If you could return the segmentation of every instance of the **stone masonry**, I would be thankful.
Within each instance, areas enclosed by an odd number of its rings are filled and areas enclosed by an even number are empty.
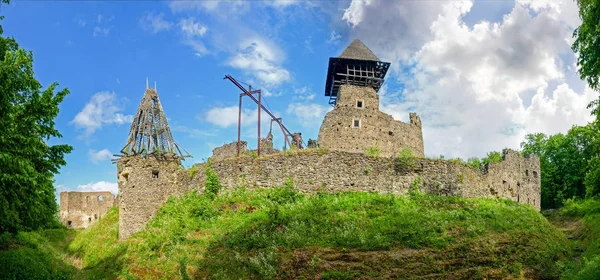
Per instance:
[[[334,151],[344,151],[358,153],[364,153],[368,147],[379,147],[381,157],[387,157],[394,156],[405,148],[411,149],[414,155],[422,157],[424,153],[424,149],[420,118],[414,113],[410,113],[410,124],[395,120],[391,116],[379,111],[379,97],[373,88],[349,85],[341,85],[335,107],[332,111],[328,112],[321,126],[318,137],[318,146]]]
[[[111,192],[106,191],[102,192],[60,192],[60,222],[68,228],[75,229],[86,228],[104,216],[109,209],[115,205],[115,197]]]
[[[250,157],[232,158],[212,163],[211,167],[216,173],[225,187],[230,189],[244,185],[250,188],[258,188],[282,185],[287,178],[292,178],[296,188],[303,192],[314,192],[321,189],[330,192],[373,192],[405,194],[415,185],[423,192],[441,195],[453,195],[472,198],[476,197],[503,198],[528,204],[538,210],[540,209],[540,172],[539,157],[521,157],[518,153],[508,150],[504,152],[502,162],[491,163],[481,170],[460,163],[436,159],[414,158],[411,166],[403,164],[397,158],[387,157],[376,158],[357,153],[338,151],[325,152],[321,150],[310,149],[291,154],[280,154],[254,159]],[[145,159],[140,156],[123,158],[118,162],[119,170],[120,213],[119,232],[120,239],[124,239],[143,228],[170,196],[179,196],[193,189],[203,192],[205,177],[204,169],[206,163],[194,165],[197,172],[191,174],[189,170],[178,169],[179,162],[159,160],[150,157]],[[158,170],[158,178],[153,177]]]
[[[217,147],[213,149],[211,159],[214,161],[218,161],[234,157],[238,156],[237,155],[237,141],[235,142],[229,143],[219,147]],[[240,141],[240,152],[241,154],[246,152],[247,148],[247,142],[245,141]]]
[[[119,238],[123,239],[138,231],[155,215],[157,210],[164,204],[170,195],[179,195],[180,184],[177,181],[177,170],[179,169],[181,162],[179,158],[174,156],[158,156],[150,155],[146,157],[140,155],[121,157],[117,163],[119,194]]]

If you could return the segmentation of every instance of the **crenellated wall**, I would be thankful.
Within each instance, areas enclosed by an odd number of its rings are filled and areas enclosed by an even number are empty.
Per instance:
[[[424,156],[424,149],[420,118],[414,113],[410,113],[410,124],[395,120],[391,116],[379,111],[379,97],[373,88],[348,85],[341,85],[339,95],[334,109],[326,114],[320,129],[318,137],[318,146],[334,151],[344,151],[356,153],[364,153],[365,149],[376,146],[381,150],[380,155],[386,157],[394,156],[405,148],[410,148],[415,156]]]
[[[411,165],[401,164],[398,159],[386,157],[373,158],[363,154],[338,151],[304,150],[292,155],[286,154],[271,155],[255,159],[248,157],[232,158],[212,163],[211,168],[215,171],[221,182],[226,188],[233,188],[244,184],[250,188],[267,187],[281,185],[288,177],[293,179],[295,187],[304,192],[313,192],[319,190],[334,192],[356,191],[361,192],[384,192],[401,194],[407,193],[414,184],[426,193],[467,197],[500,197],[532,205],[535,209],[540,210],[540,166],[538,157],[522,157],[515,152],[508,150],[504,152],[504,160],[497,163],[491,163],[483,169],[476,169],[461,163],[440,160],[436,159],[414,158]],[[141,229],[170,195],[178,196],[189,190],[195,189],[203,192],[205,176],[205,163],[195,165],[196,172],[191,177],[189,170],[178,169],[178,162],[160,162],[153,158],[130,157],[119,160],[120,228],[120,239],[126,238]],[[159,178],[152,179],[152,170],[160,169]]]
[[[60,192],[60,222],[67,227],[75,229],[86,228],[101,218],[115,203],[115,197],[111,192],[106,191],[102,192]]]

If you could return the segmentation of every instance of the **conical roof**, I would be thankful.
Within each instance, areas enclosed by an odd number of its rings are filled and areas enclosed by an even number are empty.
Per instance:
[[[355,59],[362,60],[381,61],[377,57],[363,42],[356,38],[342,53],[338,58]]]
[[[125,155],[132,155],[139,154],[146,155],[150,154],[163,155],[171,155],[181,158],[191,156],[182,148],[180,148],[173,138],[169,126],[156,90],[147,88],[143,97],[131,126],[126,146],[120,151]]]

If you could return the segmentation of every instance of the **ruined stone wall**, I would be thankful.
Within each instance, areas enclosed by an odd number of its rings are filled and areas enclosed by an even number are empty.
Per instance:
[[[335,108],[326,115],[319,132],[318,139],[318,146],[334,151],[344,151],[356,153],[364,153],[365,149],[376,146],[380,149],[380,156],[387,157],[394,156],[405,148],[410,148],[415,156],[424,156],[424,149],[420,118],[414,113],[410,113],[410,124],[394,120],[392,116],[379,111],[379,97],[373,88],[348,85],[341,85]]]
[[[110,208],[114,206],[115,199],[113,194],[107,191],[102,192],[60,192],[60,210],[59,214],[61,223],[67,227],[73,229],[86,228],[101,218]]]
[[[140,155],[123,157],[117,162],[118,176],[119,200],[119,239],[124,239],[143,228],[147,222],[155,215],[157,211],[166,201],[170,195],[177,195],[181,194],[180,189],[181,184],[177,180],[177,173],[181,163],[179,159],[171,157],[149,156],[145,158]]]
[[[237,141],[230,143],[213,149],[211,159],[214,161],[218,161],[234,157],[238,156],[237,155]],[[240,141],[240,153],[242,153],[246,152],[247,148],[247,142],[245,141]]]
[[[535,209],[540,210],[540,166],[538,157],[522,157],[511,151],[504,151],[504,160],[481,169],[473,168],[464,164],[436,159],[415,158],[412,167],[402,164],[395,158],[382,157],[376,158],[362,154],[337,151],[325,152],[318,150],[303,150],[294,155],[286,154],[273,155],[256,159],[248,157],[233,158],[212,163],[212,168],[226,188],[233,188],[245,184],[250,188],[256,188],[282,185],[288,177],[293,179],[295,187],[304,192],[313,192],[319,190],[334,192],[356,191],[361,192],[385,192],[401,194],[408,192],[413,185],[418,185],[419,189],[427,193],[468,197],[501,197],[532,205]],[[121,162],[121,166],[130,167],[139,167],[143,174],[134,176],[132,168],[127,185],[119,180],[120,200],[120,237],[124,238],[141,229],[170,195],[178,196],[192,189],[204,192],[205,164],[196,164],[197,171],[191,179],[189,170],[179,170],[168,166],[169,170],[175,170],[168,180],[157,185],[148,180],[151,167],[155,163],[147,163],[137,160],[133,162]]]

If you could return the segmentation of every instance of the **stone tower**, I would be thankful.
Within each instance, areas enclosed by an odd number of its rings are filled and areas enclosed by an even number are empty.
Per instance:
[[[173,192],[173,184],[176,180],[176,172],[181,164],[181,160],[190,155],[174,141],[169,126],[156,90],[147,87],[132,124],[126,146],[121,150],[122,156],[117,161],[119,196],[119,236],[121,240],[142,229],[148,220],[152,218],[160,207]]]
[[[379,111],[379,98],[378,91],[383,84],[390,63],[380,61],[374,53],[359,40],[355,39],[342,53],[339,57],[332,57],[329,61],[325,93],[334,109],[326,115],[319,132],[318,139],[319,147],[335,150],[362,153],[369,147],[378,147],[380,151],[380,156],[393,156],[404,149],[409,148],[415,156],[424,156],[424,149],[420,118],[414,113],[410,113],[409,123],[394,120],[392,116]]]

